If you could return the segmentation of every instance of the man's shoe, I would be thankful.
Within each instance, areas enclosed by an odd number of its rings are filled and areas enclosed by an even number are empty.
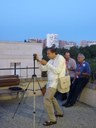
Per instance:
[[[63,113],[62,115],[56,114],[55,114],[56,117],[64,117]]]
[[[70,104],[66,104],[65,107],[72,107],[74,105]]]
[[[53,125],[57,123],[57,121],[51,122],[53,121],[44,121],[46,122],[42,124],[45,126],[48,126]]]
[[[67,105],[69,103],[65,102],[67,103],[62,104],[63,107]]]

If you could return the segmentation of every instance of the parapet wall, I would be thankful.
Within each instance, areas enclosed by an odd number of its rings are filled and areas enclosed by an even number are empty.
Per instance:
[[[96,84],[94,80],[94,83],[88,83],[88,85],[86,86],[81,94],[79,101],[80,99],[80,101],[93,107],[96,107]]]

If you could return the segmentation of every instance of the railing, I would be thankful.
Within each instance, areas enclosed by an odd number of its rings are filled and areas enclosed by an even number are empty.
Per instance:
[[[7,75],[15,75],[19,75],[19,78],[24,80],[25,81],[31,80],[30,79],[34,73],[34,67],[25,67],[17,68],[15,65],[14,68],[0,68],[0,76]],[[96,89],[96,73],[92,73],[91,76],[89,84],[88,83],[87,87],[92,89]],[[46,72],[42,72],[41,74],[41,70],[40,72],[39,67],[35,67],[35,73],[38,77],[42,77],[41,76],[46,78],[47,76]],[[18,70],[19,70],[19,74],[18,74]]]
[[[14,68],[0,68],[0,75],[14,75],[19,75],[20,78],[30,78],[34,72],[34,67],[27,67],[17,68],[15,65]],[[36,70],[39,69],[38,67],[35,67],[35,70],[37,72]],[[40,74],[39,70],[38,70],[39,74],[40,76]],[[19,70],[19,74],[18,74],[18,70]],[[4,72],[1,72],[2,71]],[[21,71],[22,71],[22,72],[21,73]],[[38,74],[37,73],[37,75],[38,75]]]

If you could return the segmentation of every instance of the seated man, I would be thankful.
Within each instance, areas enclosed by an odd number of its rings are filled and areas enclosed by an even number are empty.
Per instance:
[[[78,97],[81,93],[84,88],[89,81],[91,72],[91,70],[88,62],[85,61],[85,56],[82,54],[78,54],[77,61],[78,59],[77,70],[76,68],[75,78],[72,84],[73,84],[71,90],[70,90],[68,98],[66,103],[61,106],[69,107],[73,106],[76,102]]]

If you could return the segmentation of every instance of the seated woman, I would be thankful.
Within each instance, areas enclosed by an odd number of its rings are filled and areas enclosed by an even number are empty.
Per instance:
[[[88,62],[85,61],[85,56],[83,54],[79,53],[77,58],[78,62],[76,71],[75,76],[75,78],[72,84],[72,87],[69,93],[69,95],[66,103],[61,106],[69,107],[73,106],[76,102],[78,97],[81,93],[84,88],[89,81],[91,72],[91,70]]]

